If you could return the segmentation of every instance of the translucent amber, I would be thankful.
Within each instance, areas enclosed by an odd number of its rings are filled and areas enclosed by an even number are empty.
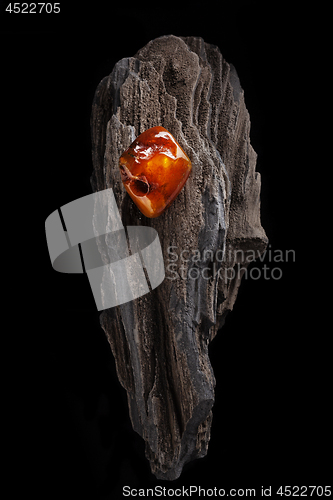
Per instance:
[[[119,163],[122,181],[126,190],[139,209],[146,217],[155,218],[162,214],[177,196],[185,184],[192,168],[191,161],[184,151],[174,138],[171,133],[161,126],[156,126],[140,134],[120,158]]]

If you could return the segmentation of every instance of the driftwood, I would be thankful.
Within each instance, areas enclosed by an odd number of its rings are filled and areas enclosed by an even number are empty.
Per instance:
[[[224,60],[218,48],[194,37],[181,38],[171,35],[152,40],[134,56],[120,60],[115,66],[111,74],[103,79],[97,88],[92,109],[91,123],[94,171],[91,180],[93,191],[113,189],[124,226],[146,225],[155,228],[159,236],[165,263],[166,276],[162,284],[148,294],[126,304],[105,310],[101,315],[101,324],[108,338],[116,363],[119,380],[127,392],[130,416],[134,428],[146,441],[146,454],[156,478],[172,480],[180,476],[184,464],[206,454],[210,437],[215,380],[208,354],[208,345],[223,324],[226,314],[233,308],[242,274],[249,262],[249,256],[260,255],[265,249],[268,240],[260,223],[260,174],[255,172],[256,156],[249,139],[250,121],[242,90],[235,68]],[[143,130],[160,124],[171,132],[189,156],[193,166],[191,174],[183,190],[166,212],[156,219],[148,219],[141,214],[123,188],[118,165],[119,156]]]

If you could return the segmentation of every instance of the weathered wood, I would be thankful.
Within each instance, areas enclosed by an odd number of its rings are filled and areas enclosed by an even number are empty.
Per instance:
[[[166,277],[163,283],[149,294],[124,305],[103,311],[101,321],[115,358],[119,380],[127,392],[131,420],[134,428],[146,441],[146,455],[150,462],[152,471],[158,478],[172,480],[180,476],[184,463],[206,455],[210,436],[215,379],[208,355],[208,344],[222,325],[226,314],[233,308],[241,278],[237,273],[227,273],[240,264],[246,268],[246,257],[252,252],[263,253],[268,241],[260,222],[260,175],[255,172],[256,154],[250,144],[250,120],[236,70],[224,60],[218,48],[193,37],[181,38],[171,35],[152,40],[134,56],[120,60],[110,75],[104,78],[97,89],[93,104],[91,120],[94,171],[91,182],[94,190],[113,189],[124,225],[147,225],[156,229],[160,239],[166,267]],[[171,132],[189,156],[193,166],[191,174],[183,190],[168,210],[157,219],[144,218],[123,188],[118,167],[119,156],[143,130],[160,124]]]

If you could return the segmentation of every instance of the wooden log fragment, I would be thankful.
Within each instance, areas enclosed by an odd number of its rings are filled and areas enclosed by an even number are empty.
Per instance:
[[[101,324],[108,338],[116,363],[119,380],[127,392],[130,416],[134,428],[145,440],[147,457],[156,478],[173,480],[180,476],[184,463],[206,455],[210,436],[215,380],[208,354],[208,345],[223,324],[226,314],[233,308],[241,278],[237,265],[244,268],[248,265],[247,257],[254,252],[259,256],[267,247],[267,238],[260,222],[260,175],[255,171],[256,155],[250,143],[250,121],[241,86],[235,68],[224,60],[219,49],[199,38],[168,35],[151,41],[133,57],[123,59],[116,64],[111,74],[103,79],[97,88],[92,108],[91,123],[94,171],[91,179],[93,190],[113,189],[124,226],[144,225],[153,227],[158,232],[165,262],[166,276],[162,284],[148,294],[128,303],[104,311],[101,315]],[[141,214],[122,186],[118,164],[119,158],[137,136],[145,130],[159,124],[171,132],[192,161],[192,172],[184,188],[170,207],[157,219],[148,219]]]

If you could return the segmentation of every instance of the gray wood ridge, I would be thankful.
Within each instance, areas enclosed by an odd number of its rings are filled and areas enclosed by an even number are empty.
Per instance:
[[[174,480],[180,476],[184,464],[207,454],[211,427],[215,380],[208,354],[208,345],[223,324],[226,315],[233,307],[243,273],[231,272],[247,266],[247,257],[250,253],[259,256],[267,247],[267,238],[260,222],[260,174],[255,171],[257,156],[250,143],[250,121],[241,86],[235,68],[224,60],[218,47],[206,43],[200,38],[168,35],[152,40],[134,56],[121,59],[97,87],[93,103],[91,119],[93,170],[91,182],[94,191],[113,189],[124,226],[146,225],[156,229],[160,239],[167,274],[162,284],[148,294],[126,304],[102,312],[100,319],[113,353],[120,382],[127,392],[130,417],[134,428],[144,439],[152,472],[159,479]],[[160,124],[173,134],[192,161],[192,171],[184,188],[169,208],[157,219],[148,219],[141,214],[123,187],[118,166],[119,158],[137,136],[147,129]]]

